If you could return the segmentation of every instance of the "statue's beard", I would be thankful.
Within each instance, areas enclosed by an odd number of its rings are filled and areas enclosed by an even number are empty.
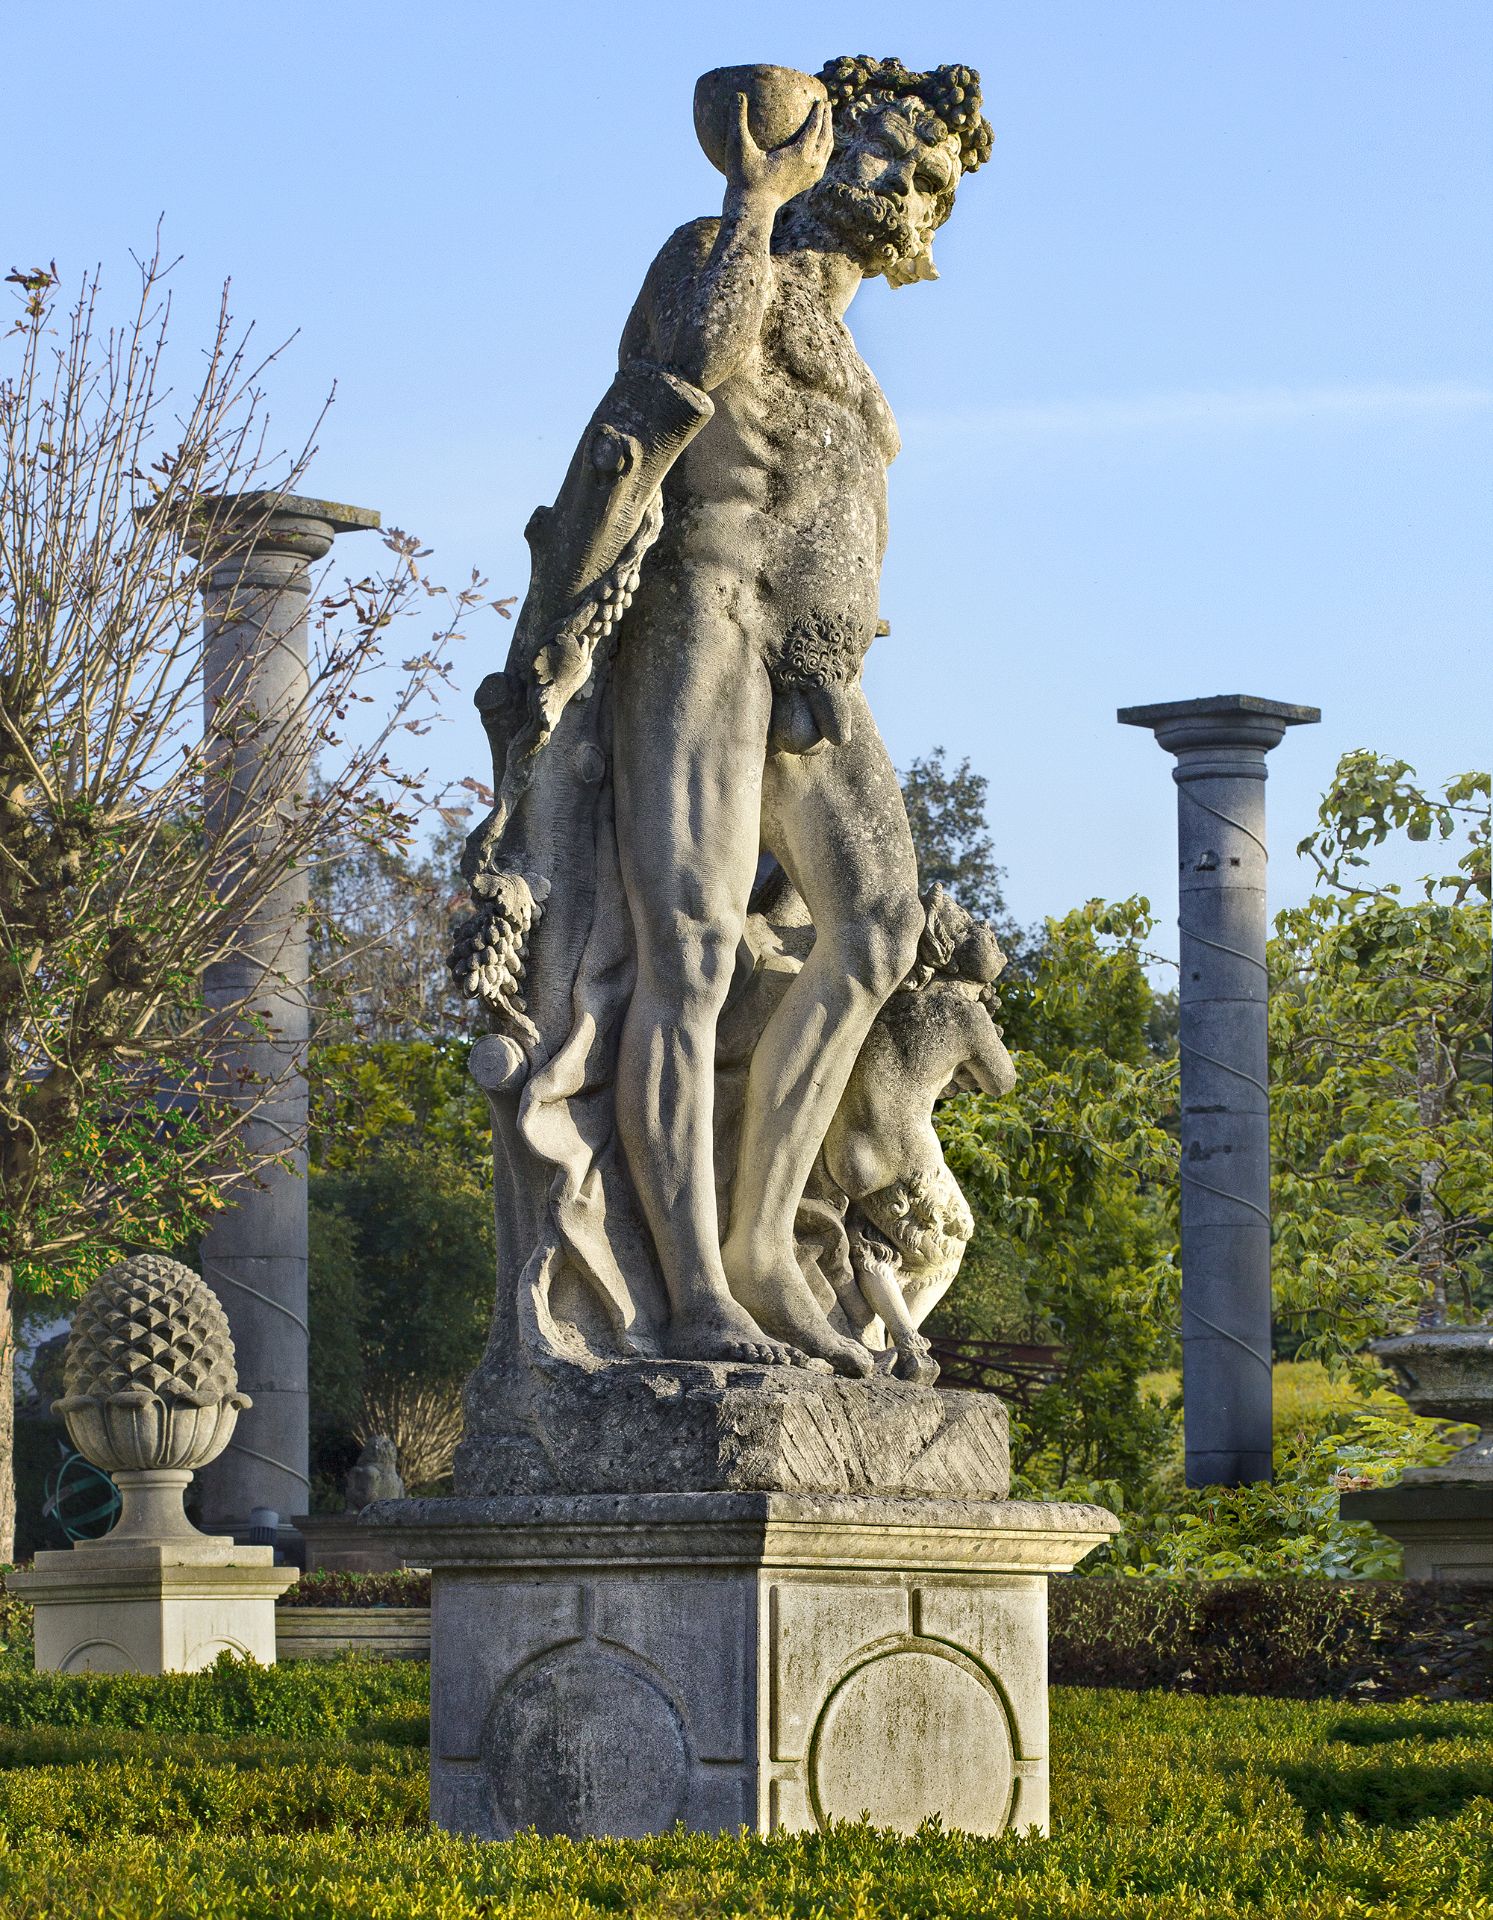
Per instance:
[[[929,239],[909,220],[901,205],[887,196],[842,180],[824,177],[803,196],[804,209],[821,231],[867,274],[884,273],[894,286],[934,276]]]

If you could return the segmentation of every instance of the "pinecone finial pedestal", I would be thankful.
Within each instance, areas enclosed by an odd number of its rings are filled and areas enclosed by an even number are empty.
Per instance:
[[[37,1669],[160,1672],[202,1668],[227,1649],[270,1664],[275,1659],[274,1600],[298,1577],[294,1570],[274,1567],[273,1549],[200,1533],[186,1517],[182,1498],[195,1470],[223,1453],[249,1397],[238,1391],[233,1345],[221,1303],[193,1270],[165,1256],[142,1253],[103,1274],[79,1303],[64,1359],[64,1396],[54,1404],[80,1454],[112,1475],[121,1497],[121,1516],[109,1535],[68,1550],[38,1553],[33,1570],[11,1580],[35,1602]]]

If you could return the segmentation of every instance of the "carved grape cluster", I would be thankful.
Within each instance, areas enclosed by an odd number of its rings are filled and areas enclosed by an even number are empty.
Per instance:
[[[478,911],[457,924],[449,965],[460,992],[479,1001],[499,1031],[515,1031],[533,1039],[537,1032],[528,1018],[523,990],[529,932],[543,909],[527,879],[521,874],[481,867],[472,882]]]
[[[978,73],[965,66],[943,66],[922,73],[911,70],[895,57],[878,60],[866,55],[840,57],[827,63],[817,76],[825,86],[837,118],[868,100],[914,99],[958,141],[963,172],[975,172],[990,157],[994,131],[981,113],[982,99]]]

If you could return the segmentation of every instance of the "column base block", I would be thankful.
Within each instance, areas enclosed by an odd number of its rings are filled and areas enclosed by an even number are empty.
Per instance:
[[[33,1602],[35,1609],[35,1666],[38,1671],[159,1673],[195,1671],[209,1665],[224,1651],[272,1665],[276,1658],[275,1599],[300,1577],[294,1568],[275,1567],[271,1547],[240,1547],[229,1541],[200,1535],[201,1547],[189,1538],[160,1545],[89,1542],[69,1550],[39,1552],[31,1570],[8,1575],[7,1585]]]
[[[1349,1522],[1367,1522],[1403,1547],[1406,1580],[1493,1581],[1493,1482],[1453,1483],[1417,1482],[1408,1476],[1400,1484],[1346,1492],[1340,1496],[1340,1517]]]
[[[397,1542],[398,1556],[433,1568],[431,1815],[448,1832],[501,1839],[530,1826],[548,1835],[637,1837],[683,1824],[698,1831],[812,1830],[866,1813],[875,1824],[908,1833],[935,1814],[948,1827],[984,1834],[1048,1824],[1046,1575],[1068,1570],[1119,1526],[1105,1510],[1077,1505],[722,1492],[638,1495],[556,1495],[378,1502],[362,1519]]]
[[[307,1571],[385,1572],[399,1570],[404,1564],[391,1542],[363,1525],[359,1513],[295,1515],[293,1525],[304,1541]]]

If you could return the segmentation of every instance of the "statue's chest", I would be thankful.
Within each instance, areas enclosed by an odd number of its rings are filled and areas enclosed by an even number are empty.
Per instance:
[[[891,410],[875,379],[856,350],[847,328],[816,299],[790,281],[780,286],[768,314],[762,337],[763,353],[769,367],[793,387],[832,402],[858,418],[885,462],[894,458],[900,443]]]

